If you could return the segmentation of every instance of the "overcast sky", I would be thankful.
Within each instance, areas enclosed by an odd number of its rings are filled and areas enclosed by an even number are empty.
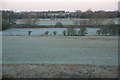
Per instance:
[[[2,9],[8,10],[21,11],[41,11],[56,10],[54,11],[58,10],[73,11],[79,10],[86,11],[86,10],[91,8],[93,10],[104,10],[109,11],[109,10],[111,11],[118,10],[118,1],[120,0],[2,0]]]

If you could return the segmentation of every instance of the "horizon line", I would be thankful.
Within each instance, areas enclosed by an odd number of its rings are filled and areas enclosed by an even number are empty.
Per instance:
[[[75,11],[64,10],[60,9],[62,10],[17,10],[5,9],[0,9],[2,11],[7,11],[20,12],[50,12],[48,11],[52,12],[50,11],[56,12],[54,11],[59,11],[72,12],[80,11],[85,12],[89,10],[89,9],[85,10],[73,10]],[[94,12],[99,11],[103,11],[107,12],[112,11],[120,11],[118,10],[93,10],[90,8],[90,10]]]

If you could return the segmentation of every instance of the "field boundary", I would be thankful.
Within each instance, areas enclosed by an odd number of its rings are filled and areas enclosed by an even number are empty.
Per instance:
[[[11,36],[24,37],[40,37],[41,38],[42,37],[47,38],[45,37],[53,38],[66,39],[82,39],[93,40],[97,40],[101,39],[106,40],[120,40],[120,39],[112,38],[79,38],[71,37],[65,36],[67,37],[63,36],[42,36],[30,35],[32,36],[24,35],[0,35],[1,36]]]

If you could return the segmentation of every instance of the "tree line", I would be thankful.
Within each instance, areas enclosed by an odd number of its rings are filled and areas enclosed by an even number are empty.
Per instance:
[[[90,18],[88,19],[93,18],[97,18],[101,19],[101,18],[103,19],[106,18],[104,19],[109,18],[120,18],[120,12],[118,11],[101,11],[103,10],[99,11],[96,11],[88,10],[84,12],[83,12],[79,10],[75,11],[76,12],[71,12],[59,11],[55,11],[41,12],[33,12],[35,11],[27,12],[20,12],[8,11],[2,10],[2,18],[5,19],[9,19],[7,18],[12,19],[10,18],[15,19],[26,19],[27,14],[34,14],[38,17],[36,18],[46,19],[44,18],[49,19],[59,19],[74,18]]]
[[[73,24],[73,26],[66,29],[68,30],[63,31],[63,35],[66,36],[86,36],[84,35],[88,34],[87,25],[87,21],[85,20],[81,21],[77,20],[79,21],[74,21]],[[114,22],[110,22],[105,25],[103,26],[102,24],[103,27],[100,27],[100,29],[96,31],[96,35],[97,34],[100,36],[115,36],[120,34],[120,25],[114,23]],[[55,26],[59,27],[63,27],[64,26],[61,22],[57,22]],[[100,23],[97,25],[101,25]],[[79,25],[80,24],[82,25]]]
[[[54,11],[50,12],[51,11],[45,12],[20,12],[8,11],[4,11],[3,9],[2,14],[2,30],[9,28],[12,25],[16,25],[15,20],[20,19],[24,19],[25,24],[23,25],[28,26],[35,26],[38,19],[41,18],[41,19],[45,18],[49,18],[51,19],[56,18],[60,19],[65,18],[85,18],[90,19],[89,21],[85,20],[77,21],[73,22],[74,25],[66,30],[68,31],[63,33],[69,35],[74,36],[79,35],[83,36],[88,33],[87,32],[86,26],[90,26],[93,22],[98,25],[103,26],[103,23],[101,23],[100,19],[109,18],[119,18],[120,16],[120,12],[116,11],[107,11],[109,12],[103,11],[97,11],[93,12],[92,10],[88,10],[85,12],[80,11],[72,12],[59,11],[55,12]],[[98,36],[99,35],[117,35],[120,31],[118,31],[119,26],[118,28],[117,26],[119,25],[114,24],[116,23],[111,22],[109,23],[103,27],[99,28],[101,29],[97,31]],[[55,27],[64,27],[62,23],[61,25],[60,21],[59,23],[56,23]],[[76,28],[80,28],[80,30],[78,31],[76,31]],[[44,15],[46,17],[41,17]],[[94,25],[93,23],[92,27]],[[58,15],[55,15],[56,14]],[[58,17],[55,17],[56,16]]]

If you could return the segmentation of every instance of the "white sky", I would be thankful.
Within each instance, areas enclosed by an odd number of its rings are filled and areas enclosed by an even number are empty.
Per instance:
[[[10,10],[19,11],[42,11],[55,10],[59,10],[74,11],[79,10],[86,11],[86,10],[91,8],[93,10],[105,10],[109,11],[118,10],[118,1],[120,0],[2,0],[2,9]]]
[[[52,2],[50,1],[55,2],[118,2],[120,0],[1,0],[4,2],[9,2],[7,1],[12,2]]]

